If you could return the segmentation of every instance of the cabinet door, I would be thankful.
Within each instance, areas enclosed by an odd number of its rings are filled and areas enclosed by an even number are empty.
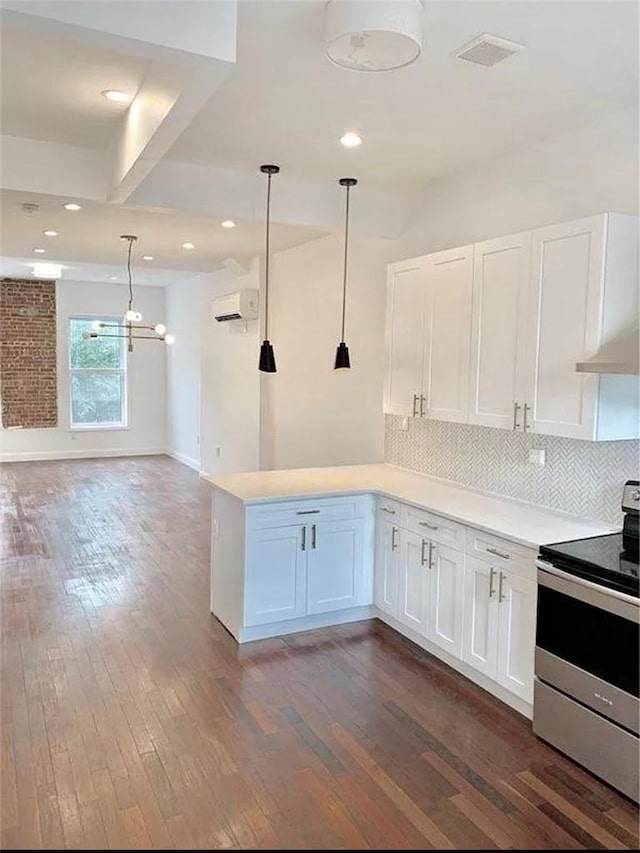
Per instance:
[[[428,623],[429,639],[459,659],[462,654],[462,627],[463,623],[465,554],[448,547],[432,543],[429,566],[428,593],[427,597],[429,610]]]
[[[534,432],[589,440],[595,438],[595,416],[598,388],[598,376],[576,372],[576,364],[594,353],[598,348],[606,218],[598,216],[534,231],[532,238],[532,260],[527,357],[527,382],[528,426]]]
[[[410,262],[391,265],[389,269],[386,324],[387,352],[387,370],[385,394],[385,413],[411,416],[415,412],[416,395],[421,395],[425,305],[426,293],[424,263],[420,258]]]
[[[309,525],[307,581],[307,611],[308,615],[333,611],[357,606],[363,603],[366,577],[365,552],[365,533],[367,524],[365,519],[348,519],[350,520],[314,523]]]
[[[533,690],[536,606],[537,588],[536,583],[511,572],[502,572],[499,579],[499,613],[497,681],[527,702],[533,702]]]
[[[393,522],[378,519],[376,533],[374,588],[374,602],[382,611],[396,616],[398,608],[398,560],[401,531]]]
[[[495,679],[497,670],[498,604],[497,595],[499,572],[489,564],[471,557],[467,557],[464,587],[463,649],[462,656],[465,661],[489,677]]]
[[[402,530],[401,547],[399,565],[399,605],[397,616],[399,620],[419,633],[426,636],[427,630],[428,541],[416,534]]]
[[[522,430],[522,409],[525,393],[527,326],[527,300],[530,281],[531,233],[526,232],[474,245],[473,298],[469,401],[469,422],[486,426]]]
[[[245,589],[245,626],[252,626],[305,616],[306,600],[306,565],[308,538],[305,527],[300,524],[271,529],[255,530],[248,535],[247,543]]]
[[[473,245],[426,256],[427,298],[424,339],[423,387],[424,403],[421,412],[429,418],[461,422],[467,421],[468,400],[473,261]]]

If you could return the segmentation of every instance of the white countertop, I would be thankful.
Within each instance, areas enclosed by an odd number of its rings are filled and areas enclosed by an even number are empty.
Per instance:
[[[386,464],[267,471],[204,476],[205,481],[248,505],[275,500],[306,499],[357,493],[375,493],[423,508],[470,526],[484,530],[533,548],[549,543],[613,533],[620,529],[613,526],[543,509],[508,499],[497,497]]]

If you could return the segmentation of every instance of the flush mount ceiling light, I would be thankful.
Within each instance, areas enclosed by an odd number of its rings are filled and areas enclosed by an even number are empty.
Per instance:
[[[221,222],[221,227],[229,229],[236,227],[236,223],[234,221],[230,220],[225,220]]]
[[[79,211],[81,209],[81,205],[77,203],[65,203],[63,206],[65,210],[75,212],[75,211]]]
[[[349,228],[349,213],[350,189],[358,184],[356,178],[343,178],[339,180],[340,186],[344,187],[346,191],[345,216],[344,247],[343,284],[341,339],[336,351],[334,369],[346,369],[350,368],[350,361],[349,350],[345,342],[346,297],[347,287],[348,250]]]
[[[347,132],[340,138],[340,142],[344,147],[348,148],[352,148],[360,146],[362,142],[361,137],[357,133],[353,132]]]
[[[45,253],[45,249],[43,248],[35,248],[34,247],[33,252],[39,254]]]
[[[173,344],[175,339],[173,335],[166,333],[166,327],[163,323],[151,324],[141,324],[142,314],[133,309],[133,291],[131,265],[131,259],[133,244],[138,238],[134,235],[122,235],[120,239],[128,242],[127,263],[127,270],[129,294],[128,307],[124,317],[125,323],[108,323],[98,320],[93,320],[90,331],[82,332],[82,337],[86,339],[94,339],[104,337],[126,338],[128,342],[128,351],[133,353],[133,339],[141,339],[158,340],[169,345]],[[148,331],[155,332],[155,334],[139,334],[140,331]],[[110,280],[114,280],[118,277],[112,276]]]
[[[34,277],[45,279],[56,279],[60,277],[62,272],[62,268],[61,265],[52,263],[36,263],[32,265],[32,273]]]
[[[195,245],[190,242],[186,242],[182,244],[182,248],[185,250],[190,251],[194,249],[195,249]]]
[[[119,90],[115,90],[109,89],[103,91],[101,93],[104,98],[110,101],[120,103],[124,103],[130,101],[130,96],[126,93]]]
[[[146,261],[152,261],[154,260],[154,256],[148,255],[143,255],[143,260]]]
[[[58,232],[54,230],[50,229],[48,229],[43,231],[44,236],[51,237],[53,237],[58,236]]]
[[[329,0],[325,13],[325,50],[328,57],[333,63],[348,69],[367,72],[388,71],[405,66],[416,60],[422,50],[422,27],[423,7],[422,0]]]
[[[273,165],[262,165],[259,170],[267,176],[266,226],[265,256],[265,326],[264,339],[260,349],[259,362],[259,372],[275,373],[277,371],[274,351],[268,337],[268,319],[269,275],[270,249],[270,214],[271,182],[273,175],[278,174],[280,170],[279,166]]]

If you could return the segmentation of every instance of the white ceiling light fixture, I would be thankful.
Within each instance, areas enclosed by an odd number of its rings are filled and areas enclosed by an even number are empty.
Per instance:
[[[325,50],[328,57],[333,63],[348,69],[365,72],[388,71],[406,66],[417,59],[422,49],[422,29],[423,7],[422,0],[329,0],[325,13]]]
[[[54,230],[50,229],[48,229],[43,231],[44,236],[50,237],[54,237],[58,236],[58,232]]]
[[[62,272],[62,265],[51,263],[34,263],[32,266],[32,273],[34,277],[45,279],[56,279],[60,277]]]
[[[236,227],[236,223],[234,221],[230,220],[225,220],[221,222],[221,227],[228,229],[230,229]]]
[[[129,296],[128,304],[123,323],[108,323],[98,320],[92,321],[91,329],[82,333],[83,339],[95,339],[101,337],[107,337],[126,338],[128,343],[128,351],[133,353],[133,340],[138,339],[158,340],[170,345],[174,343],[174,336],[166,334],[166,327],[163,323],[151,324],[141,324],[142,314],[133,309],[133,289],[131,265],[131,260],[133,245],[138,239],[136,235],[121,235],[121,240],[128,242],[127,263],[127,272]],[[154,334],[140,334],[141,331],[156,333]],[[117,277],[111,277],[112,281]]]
[[[146,261],[152,261],[154,260],[154,256],[148,255],[143,255],[143,260]]]
[[[130,100],[130,96],[126,93],[119,90],[115,90],[109,89],[103,91],[101,93],[104,98],[110,101],[118,103],[125,103]]]
[[[190,242],[186,242],[182,244],[182,248],[187,251],[191,251],[191,250],[195,249],[195,245]]]
[[[353,132],[346,132],[340,139],[340,143],[347,148],[352,148],[360,146],[362,142],[361,137],[357,133]]]
[[[75,212],[81,210],[81,205],[77,203],[71,202],[69,203],[65,203],[63,206],[65,210]]]
[[[39,254],[45,253],[45,249],[43,248],[35,248],[34,247],[33,252]]]

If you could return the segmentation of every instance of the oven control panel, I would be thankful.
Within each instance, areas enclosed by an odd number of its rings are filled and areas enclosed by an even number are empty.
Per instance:
[[[640,481],[634,480],[630,480],[625,483],[622,502],[622,508],[624,512],[640,513]]]

